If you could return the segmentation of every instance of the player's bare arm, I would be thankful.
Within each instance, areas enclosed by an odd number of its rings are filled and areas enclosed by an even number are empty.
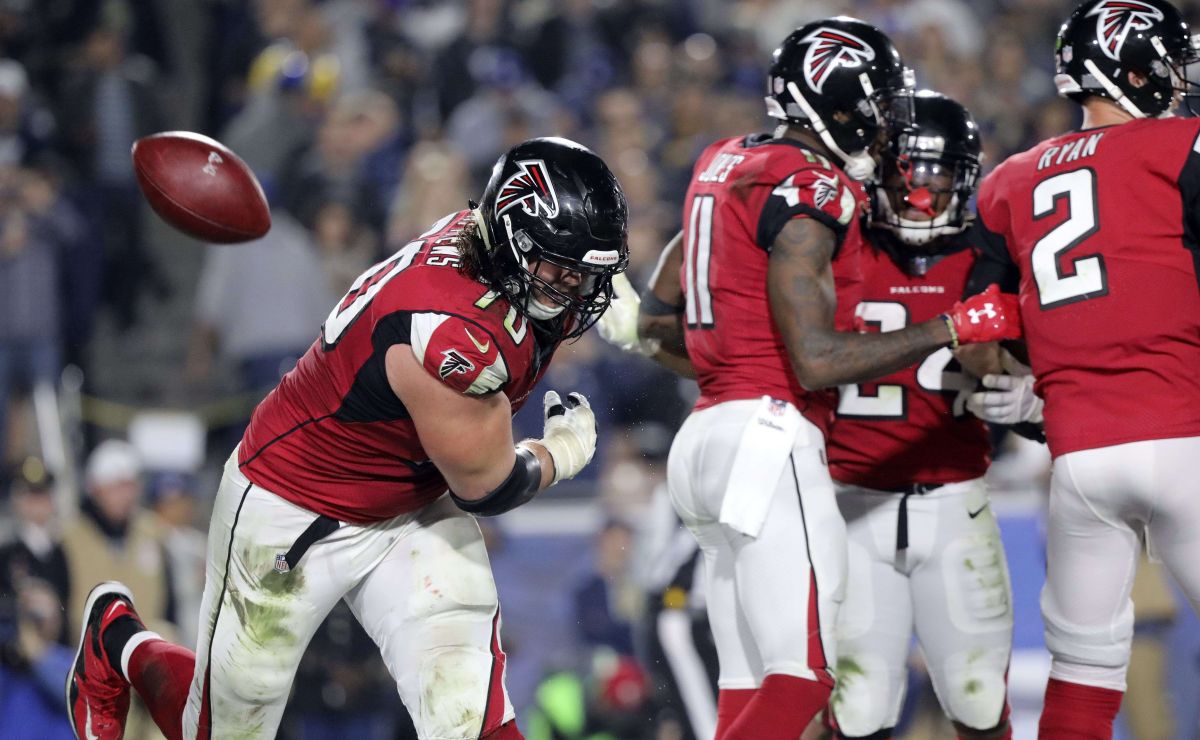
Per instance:
[[[420,366],[408,345],[394,345],[387,351],[386,362],[389,383],[411,415],[423,448],[441,473],[456,496],[466,500],[479,500],[501,485],[514,467],[516,452],[512,432],[512,412],[508,398],[502,392],[481,396],[466,395],[438,381]],[[555,466],[544,446],[531,442],[527,448],[536,455],[542,471],[538,491],[551,484]]]
[[[683,325],[684,297],[679,275],[683,260],[682,240],[684,232],[680,231],[664,246],[647,290],[642,299],[637,318],[638,334],[644,338],[655,339],[660,342],[659,350],[651,358],[681,376],[695,378],[695,371],[687,355]]]
[[[835,285],[831,262],[836,242],[834,232],[815,219],[792,219],[783,229],[773,244],[768,270],[768,292],[774,321],[782,334],[794,369],[801,384],[809,390],[872,379],[909,366],[941,347],[951,344],[953,339],[945,320],[935,319],[899,331],[876,335],[845,333],[834,330],[836,303]]]

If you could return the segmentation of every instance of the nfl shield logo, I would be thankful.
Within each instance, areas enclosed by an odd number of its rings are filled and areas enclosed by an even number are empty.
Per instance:
[[[286,554],[280,553],[275,556],[275,563],[274,570],[277,572],[282,574],[290,571],[290,567],[286,558]]]

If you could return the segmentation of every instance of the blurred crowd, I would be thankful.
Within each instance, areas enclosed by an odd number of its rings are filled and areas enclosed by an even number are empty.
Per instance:
[[[982,125],[986,169],[1034,142],[1075,125],[1071,109],[1053,95],[1051,49],[1066,0],[85,0],[0,0],[0,471],[1,504],[10,539],[0,559],[0,737],[33,737],[4,723],[16,716],[44,721],[43,737],[72,736],[58,707],[83,597],[93,582],[116,577],[134,586],[140,610],[164,632],[192,640],[203,569],[207,476],[235,444],[251,408],[310,345],[325,314],[358,273],[480,193],[495,157],[514,143],[537,134],[568,136],[595,149],[612,167],[629,195],[632,281],[643,285],[661,245],[678,230],[682,199],[695,157],[717,137],[766,129],[762,99],[771,51],[790,29],[815,18],[844,13],[867,19],[893,36],[919,82],[964,102]],[[589,335],[560,353],[545,386],[582,391],[593,403],[602,432],[598,459],[577,485],[554,495],[600,502],[606,524],[595,540],[594,569],[571,595],[580,658],[549,673],[530,708],[529,737],[664,737],[652,671],[638,660],[638,625],[650,590],[630,562],[671,435],[690,403],[694,388],[640,359],[620,354]],[[242,156],[260,178],[272,207],[273,229],[264,239],[237,248],[189,247],[152,219],[138,193],[128,151],[139,136],[176,127],[214,135]],[[406,728],[387,674],[347,613],[334,613],[317,637],[299,682],[289,732],[297,738],[403,736]],[[44,462],[47,416],[30,400],[36,388],[58,388],[65,367],[79,368],[86,397],[144,408],[230,401],[195,449],[159,462],[113,423],[68,430],[65,457],[83,472],[57,481]],[[179,338],[146,369],[146,336]],[[1036,454],[1010,472],[1020,482],[1044,469]],[[518,416],[518,430],[536,435],[541,419],[536,409]],[[135,364],[142,379],[135,388],[122,382]]]

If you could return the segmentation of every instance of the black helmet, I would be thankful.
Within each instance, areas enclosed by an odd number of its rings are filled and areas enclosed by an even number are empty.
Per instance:
[[[1056,84],[1060,95],[1079,102],[1089,95],[1097,95],[1114,101],[1135,117],[1153,117],[1170,110],[1175,93],[1183,94],[1190,111],[1196,94],[1188,83],[1187,67],[1198,60],[1197,45],[1179,11],[1166,0],[1090,0],[1077,7],[1060,29],[1056,44]],[[1136,72],[1149,80],[1139,88],[1129,81],[1128,72]]]
[[[863,180],[862,169],[873,170],[873,162],[864,159],[866,151],[877,139],[885,118],[905,125],[911,112],[907,102],[913,86],[913,73],[904,67],[897,49],[885,34],[873,26],[857,19],[842,16],[808,24],[792,32],[775,51],[769,72],[767,104],[769,116],[811,127],[830,150],[845,162],[848,174]],[[839,123],[834,114],[844,114],[849,119]]]
[[[494,167],[478,208],[484,232],[481,276],[495,289],[505,293],[515,307],[529,318],[546,322],[553,319],[560,340],[580,336],[600,317],[609,304],[612,292],[611,279],[628,266],[627,205],[621,186],[606,164],[589,149],[564,138],[535,138],[519,144],[500,157]],[[559,291],[536,274],[543,261],[580,274],[583,279],[576,294]]]
[[[981,145],[978,127],[966,107],[939,93],[923,89],[913,97],[913,121],[909,127],[891,131],[881,162],[880,181],[871,189],[872,226],[890,231],[906,246],[922,246],[939,237],[961,233],[968,227],[971,219],[968,203],[975,191],[980,170]],[[902,217],[904,210],[913,208],[923,211],[932,218],[928,220]]]

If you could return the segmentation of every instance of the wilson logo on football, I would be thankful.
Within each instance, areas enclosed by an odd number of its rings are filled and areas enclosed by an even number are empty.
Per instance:
[[[1156,21],[1163,21],[1164,15],[1158,8],[1138,0],[1108,0],[1099,4],[1088,12],[1088,16],[1098,15],[1097,24],[1097,39],[1104,54],[1110,58],[1119,61],[1121,50],[1130,32],[1151,29]]]
[[[500,188],[496,200],[496,216],[499,216],[519,204],[527,215],[552,218],[558,215],[559,204],[545,164],[542,160],[526,160],[516,162],[521,169],[508,178]]]
[[[444,380],[455,374],[465,374],[475,369],[474,363],[460,353],[455,349],[447,349],[442,352],[444,358],[439,367],[438,372],[441,379]]]
[[[829,28],[817,28],[802,41],[811,43],[805,55],[803,69],[806,82],[811,89],[818,93],[822,92],[823,85],[833,71],[840,66],[853,67],[875,59],[875,51],[859,38],[846,32]]]

